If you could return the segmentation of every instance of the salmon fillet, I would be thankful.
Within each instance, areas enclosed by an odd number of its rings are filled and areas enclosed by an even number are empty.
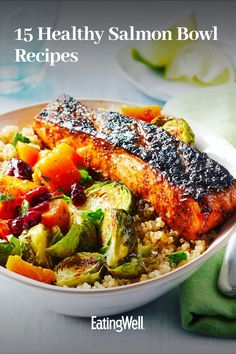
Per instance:
[[[144,122],[127,117],[115,112],[103,112],[92,110],[84,106],[78,101],[69,96],[63,95],[52,102],[40,113],[34,119],[34,130],[43,141],[47,147],[52,148],[62,141],[66,142],[71,146],[75,147],[78,153],[84,158],[86,167],[99,172],[106,178],[124,183],[134,193],[152,204],[157,212],[169,226],[187,239],[194,239],[221,224],[236,211],[236,181],[230,173],[225,168],[209,157],[195,148],[180,141],[161,128]]]

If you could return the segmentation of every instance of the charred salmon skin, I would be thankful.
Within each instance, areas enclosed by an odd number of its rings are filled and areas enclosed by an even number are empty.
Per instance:
[[[87,108],[78,101],[67,95],[62,95],[45,107],[34,119],[34,130],[43,141],[47,147],[52,148],[62,140],[75,147],[78,153],[84,158],[86,167],[99,172],[106,178],[122,182],[134,193],[151,203],[157,212],[169,226],[188,239],[194,239],[223,223],[225,219],[236,211],[236,180],[224,167],[194,147],[188,145],[171,135],[163,129],[145,122],[127,117],[116,112],[106,112],[97,111]]]

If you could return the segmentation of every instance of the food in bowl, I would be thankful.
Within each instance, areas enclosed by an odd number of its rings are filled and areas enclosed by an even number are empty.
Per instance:
[[[34,279],[59,286],[78,287],[85,289],[107,288],[141,281],[162,275],[190,261],[204,252],[215,236],[213,229],[235,212],[235,181],[226,169],[193,147],[194,135],[187,122],[162,116],[158,107],[122,109],[126,116],[116,112],[93,111],[68,96],[61,96],[43,110],[34,120],[34,128],[4,128],[1,133],[2,151],[7,148],[12,153],[2,154],[1,179],[1,235],[0,254],[1,264],[11,270]]]

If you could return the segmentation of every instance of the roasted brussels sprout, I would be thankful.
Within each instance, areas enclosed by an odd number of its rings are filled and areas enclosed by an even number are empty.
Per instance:
[[[80,223],[73,223],[68,233],[60,240],[58,242],[47,248],[46,253],[51,256],[62,259],[71,256],[78,250],[88,251],[93,250],[97,248],[97,236],[95,226],[87,220],[84,220]]]
[[[163,129],[167,131],[172,135],[173,135],[180,140],[190,145],[193,145],[195,140],[195,137],[193,132],[188,123],[183,119],[171,119],[165,123],[162,127]]]
[[[95,211],[99,209],[105,210],[105,209],[110,207],[123,209],[130,212],[132,209],[133,204],[133,200],[132,195],[129,189],[124,185],[120,183],[112,181],[106,181],[104,182],[99,182],[92,185],[92,186],[85,190],[86,197],[86,201],[83,205],[79,207],[79,209]]]
[[[105,269],[102,262],[99,260],[101,255],[99,253],[81,252],[69,257],[60,262],[55,269],[56,279],[56,286],[62,286],[75,287],[85,282],[93,285],[96,281],[100,281],[104,275]]]
[[[161,127],[170,119],[166,116],[162,116],[154,118],[151,122],[151,124],[155,125],[159,127]]]
[[[138,238],[134,226],[133,221],[129,213],[122,209],[106,209],[104,212],[104,216],[100,228],[100,232],[102,248],[101,251],[106,258],[107,265],[110,267],[116,267],[119,261],[129,255],[137,252],[137,246]]]
[[[79,245],[78,250],[81,251],[94,251],[98,249],[98,239],[96,229],[94,225],[88,220],[83,220],[81,224],[81,228],[83,229],[81,233]]]
[[[76,223],[80,224],[83,221],[83,217],[82,216],[84,212],[84,210],[81,210],[77,209],[77,207],[71,203],[69,204],[68,205],[68,206],[70,214],[70,225],[74,224],[72,223]]]
[[[152,251],[153,247],[149,244],[148,245],[144,245],[139,242],[138,245],[138,252],[137,252],[139,257],[150,257],[152,255]]]
[[[48,256],[45,251],[49,244],[52,237],[51,231],[44,226],[41,222],[40,224],[34,226],[30,229],[28,231],[24,231],[19,237],[20,242],[23,249],[23,255],[22,253],[23,258],[30,263],[41,266],[47,268],[51,268],[52,265],[51,260]]]
[[[190,145],[193,145],[195,140],[195,136],[191,128],[187,122],[184,119],[180,118],[171,118],[165,117],[163,118],[158,118],[154,119],[151,123],[169,132],[169,133],[177,138],[182,141]]]
[[[49,245],[49,247],[50,247],[61,240],[64,236],[59,227],[60,226],[54,226],[51,230],[53,235],[52,239]]]
[[[81,227],[78,223],[74,223],[71,227],[69,231],[63,238],[46,249],[46,253],[51,256],[53,257],[60,258],[62,259],[70,256],[73,255],[78,247],[80,239]]]
[[[108,268],[109,272],[115,278],[119,278],[130,279],[139,277],[142,274],[147,272],[147,270],[144,263],[141,258],[138,258],[132,257],[130,261],[122,264],[114,268]]]

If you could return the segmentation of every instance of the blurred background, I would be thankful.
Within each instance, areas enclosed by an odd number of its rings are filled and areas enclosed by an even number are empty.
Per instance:
[[[27,43],[14,41],[14,30],[20,27],[51,26],[56,29],[66,29],[72,25],[80,27],[86,25],[94,29],[107,29],[111,26],[117,26],[124,28],[133,25],[140,29],[167,29],[179,19],[194,13],[199,28],[208,28],[212,25],[217,24],[220,39],[231,43],[234,47],[236,43],[235,1],[94,1],[0,1],[0,93],[0,111],[4,112],[30,103],[49,100],[53,96],[64,92],[74,96],[91,98],[95,97],[121,99],[143,104],[147,104],[159,102],[164,105],[163,96],[155,94],[150,97],[148,92],[142,92],[122,75],[122,71],[117,64],[117,54],[124,45],[136,46],[137,42],[108,41],[104,39],[98,46],[90,42],[66,41],[35,42]],[[39,64],[25,63],[15,65],[14,60],[14,48],[21,47],[31,51],[42,51],[44,45],[52,51],[78,51],[80,55],[78,63],[58,63],[55,67],[51,67],[47,64]],[[152,87],[159,89],[160,83],[155,83],[155,79],[151,83]],[[133,60],[133,65],[137,64]]]

